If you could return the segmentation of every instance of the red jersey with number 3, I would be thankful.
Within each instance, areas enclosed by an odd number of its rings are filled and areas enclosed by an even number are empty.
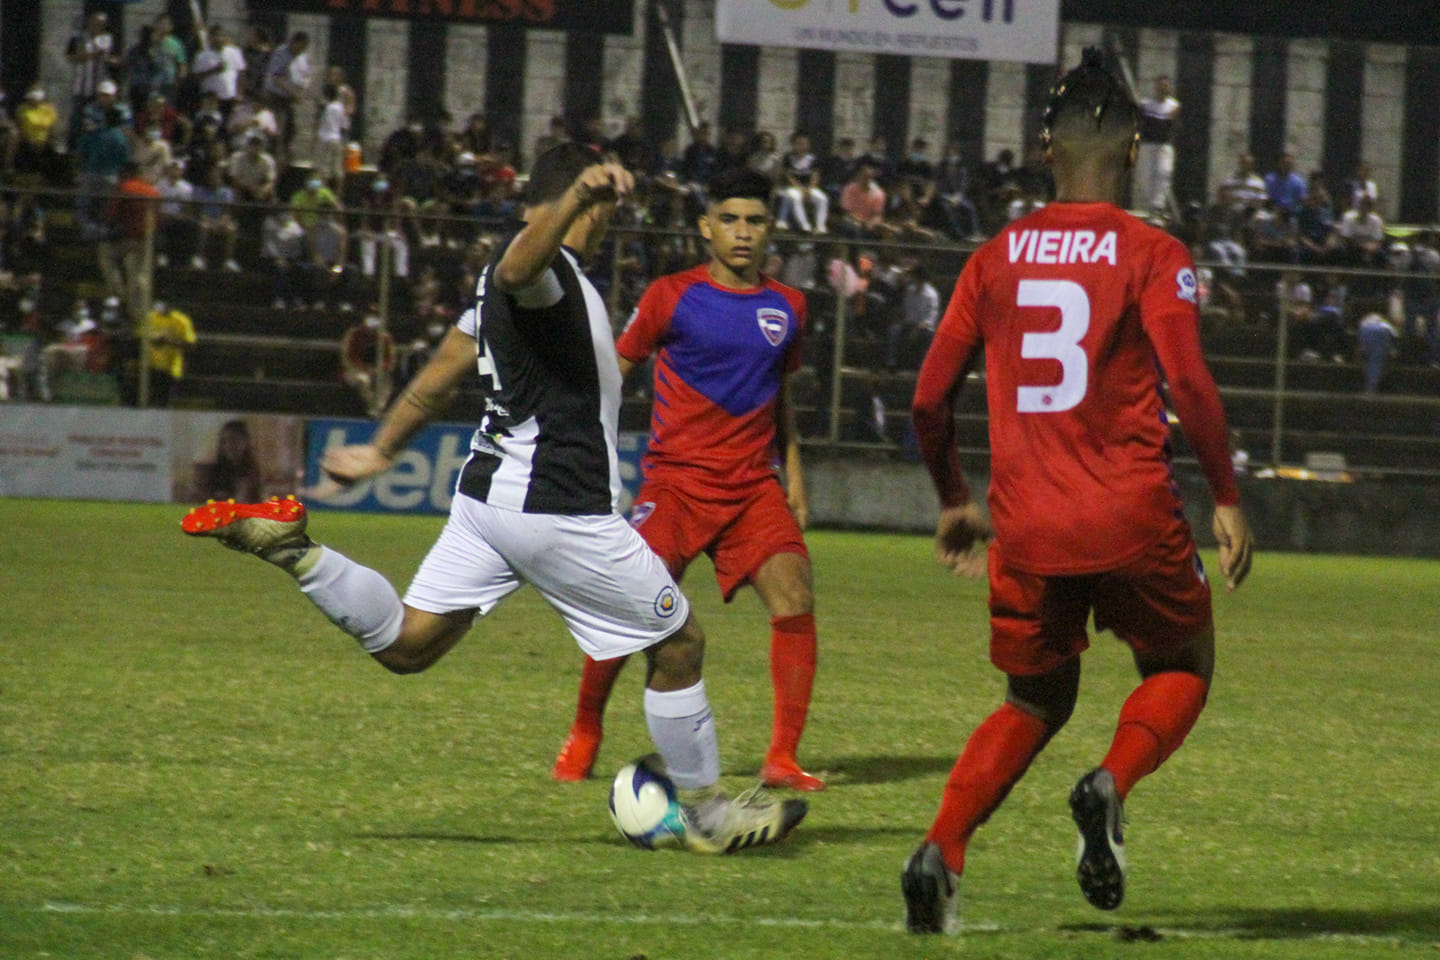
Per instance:
[[[971,358],[984,347],[992,461],[989,500],[993,525],[1007,564],[1036,575],[1082,574],[1117,568],[1136,558],[1174,526],[1182,507],[1171,471],[1171,441],[1161,380],[1168,381],[1173,404],[1219,504],[1237,504],[1223,408],[1199,347],[1196,271],[1182,242],[1107,203],[1054,203],[1013,223],[970,257],[958,281],[917,383],[914,415],[923,454],[945,505],[964,502],[965,490],[954,453],[951,400]]]

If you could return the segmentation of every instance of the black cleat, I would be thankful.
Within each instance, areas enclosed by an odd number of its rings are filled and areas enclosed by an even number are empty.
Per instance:
[[[1113,776],[1104,768],[1096,768],[1081,778],[1070,794],[1069,803],[1080,835],[1077,853],[1077,880],[1087,901],[1101,910],[1113,910],[1120,906],[1124,896],[1126,862],[1124,854],[1122,820],[1122,802],[1116,791]]]
[[[958,876],[947,868],[937,844],[927,842],[922,844],[907,860],[901,875],[902,892],[906,902],[906,927],[909,932],[920,934],[936,933],[955,934],[959,930],[958,907]]]

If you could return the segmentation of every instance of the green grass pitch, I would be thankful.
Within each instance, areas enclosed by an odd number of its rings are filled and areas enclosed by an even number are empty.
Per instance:
[[[1125,906],[1111,915],[1088,908],[1075,885],[1068,788],[1105,753],[1119,706],[1135,681],[1126,651],[1104,635],[1087,655],[1079,710],[971,845],[959,938],[921,938],[905,934],[897,872],[930,821],[962,739],[998,702],[1002,683],[986,659],[984,585],[943,574],[923,537],[812,533],[822,659],[803,759],[832,783],[786,844],[721,859],[633,850],[615,834],[604,807],[608,783],[552,784],[547,771],[571,717],[580,655],[557,618],[528,590],[509,601],[427,674],[392,677],[322,618],[278,570],[179,533],[180,507],[0,500],[0,960],[587,958],[752,958],[1435,957],[1440,949],[1440,567],[1435,562],[1260,554],[1251,580],[1235,595],[1216,595],[1220,659],[1209,707],[1184,748],[1127,804],[1130,879]],[[723,606],[703,561],[685,581],[710,640],[706,669],[729,785],[740,789],[754,776],[769,734],[768,627],[753,593]],[[441,520],[322,514],[311,521],[316,537],[383,571],[404,588]],[[632,664],[612,701],[602,772],[648,750],[640,704],[642,671]]]

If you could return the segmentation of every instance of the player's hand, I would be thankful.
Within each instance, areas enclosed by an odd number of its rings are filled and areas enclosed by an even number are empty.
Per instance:
[[[393,464],[393,458],[385,456],[374,444],[364,444],[328,448],[323,454],[320,465],[322,472],[333,481],[345,486],[384,472]]]
[[[946,508],[941,511],[937,527],[935,552],[937,561],[957,575],[982,576],[987,570],[986,542],[993,537],[993,529],[977,503],[971,502],[961,506]]]
[[[1232,591],[1242,583],[1250,571],[1253,551],[1253,536],[1243,513],[1238,506],[1216,506],[1211,529],[1218,543],[1220,571],[1226,582],[1227,590]]]
[[[617,202],[630,194],[634,187],[634,176],[620,164],[607,162],[593,165],[585,169],[576,180],[572,188],[576,193],[582,207],[587,207],[604,202]]]

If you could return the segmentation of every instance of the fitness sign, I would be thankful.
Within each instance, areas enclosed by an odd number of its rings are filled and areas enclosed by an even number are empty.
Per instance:
[[[717,37],[722,42],[891,54],[1038,63],[1054,63],[1057,50],[1060,0],[717,0]]]
[[[524,27],[628,34],[632,32],[633,13],[630,0],[249,0],[249,9],[314,14],[342,14],[372,17],[482,24],[511,24]]]

